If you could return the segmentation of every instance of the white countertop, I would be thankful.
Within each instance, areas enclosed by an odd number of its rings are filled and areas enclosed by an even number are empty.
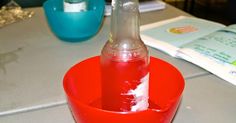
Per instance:
[[[82,60],[100,54],[101,49],[108,38],[110,19],[109,17],[105,17],[103,26],[97,35],[86,41],[78,43],[69,43],[61,41],[53,35],[46,22],[42,8],[30,8],[35,12],[35,16],[33,18],[9,25],[0,29],[0,123],[49,123],[53,122],[64,123],[72,123],[74,122],[66,103],[65,96],[62,85],[63,76],[70,67]],[[176,123],[232,123],[236,122],[235,113],[236,115],[236,87],[222,80],[202,69],[192,64],[182,60],[176,59],[157,50],[149,48],[151,55],[162,59],[176,66],[182,73],[186,81],[186,85],[182,102],[173,122]],[[171,6],[167,5],[166,9],[159,11],[144,13],[141,16],[141,24],[145,24],[187,14]]]

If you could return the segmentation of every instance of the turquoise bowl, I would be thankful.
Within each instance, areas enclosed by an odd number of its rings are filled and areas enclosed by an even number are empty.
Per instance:
[[[75,42],[83,41],[88,39],[95,35],[99,30],[102,24],[104,13],[105,4],[104,0],[88,0],[88,10],[83,12],[64,12],[63,9],[63,0],[47,0],[43,5],[44,10],[48,23],[49,26],[54,34],[60,39],[64,41]]]

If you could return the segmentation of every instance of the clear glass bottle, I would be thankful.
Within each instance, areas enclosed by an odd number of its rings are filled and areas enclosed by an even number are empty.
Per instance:
[[[88,10],[87,9],[87,1],[85,0],[64,0],[64,12],[80,12]]]
[[[101,62],[102,92],[102,108],[106,110],[119,111],[123,112],[130,111],[135,111],[146,110],[148,107],[148,103],[149,69],[149,57],[148,52],[146,47],[140,38],[139,31],[139,7],[138,0],[112,0],[111,30],[109,39],[103,48],[101,53],[101,57],[100,62]]]

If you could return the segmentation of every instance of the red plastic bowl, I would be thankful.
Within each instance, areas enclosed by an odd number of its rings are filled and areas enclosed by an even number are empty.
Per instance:
[[[66,93],[69,106],[75,119],[79,123],[170,123],[175,115],[177,108],[179,104],[184,87],[184,80],[182,76],[178,70],[174,67],[168,63],[159,59],[152,57],[150,59],[150,78],[149,97],[151,102],[151,106],[148,110],[136,112],[117,112],[109,111],[101,109],[101,104],[100,100],[101,96],[100,67],[99,62],[101,57],[97,56],[85,60],[77,64],[70,69],[66,74],[64,78],[64,89]]]

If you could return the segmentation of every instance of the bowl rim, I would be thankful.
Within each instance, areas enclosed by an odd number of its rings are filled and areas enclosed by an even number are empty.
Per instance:
[[[96,11],[101,10],[101,13],[104,13],[105,5],[105,4],[104,0],[100,0],[101,5],[98,6],[100,7],[94,6],[96,7],[91,7],[94,9],[89,9],[85,11],[77,12],[64,12],[62,8],[62,10],[58,9],[53,9],[52,4],[54,3],[53,0],[46,0],[43,4],[43,8],[47,11],[49,11],[57,13],[65,13],[76,14],[91,13],[92,12],[93,14],[95,10]],[[98,0],[93,0],[96,1]]]

